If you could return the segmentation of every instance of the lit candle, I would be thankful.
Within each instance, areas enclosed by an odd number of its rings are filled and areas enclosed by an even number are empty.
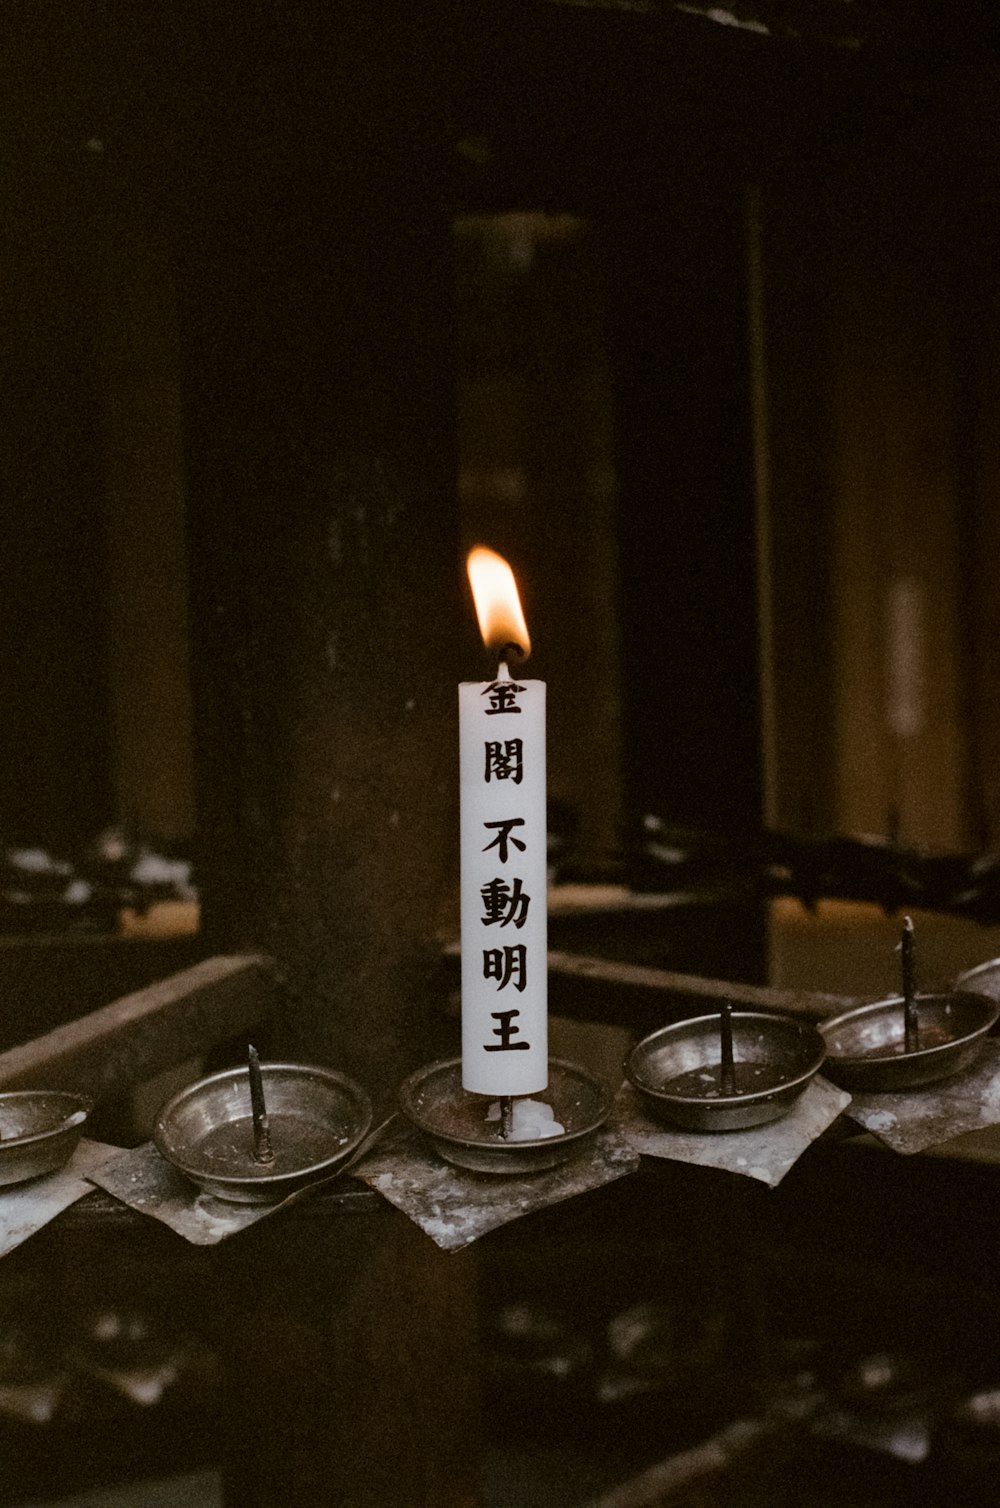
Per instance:
[[[469,555],[468,571],[483,641],[499,658],[494,682],[464,682],[459,686],[461,832],[462,1030],[462,1080],[465,1090],[492,1096],[529,1095],[548,1087],[547,999],[547,847],[545,749],[545,683],[511,675],[507,660],[526,657],[531,647],[513,575],[503,558],[482,548]]]

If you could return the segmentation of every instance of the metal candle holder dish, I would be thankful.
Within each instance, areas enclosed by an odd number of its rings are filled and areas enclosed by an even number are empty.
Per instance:
[[[820,1023],[828,1050],[825,1071],[828,1077],[843,1088],[860,1092],[896,1092],[936,1082],[964,1070],[976,1061],[983,1039],[1000,1015],[1000,1003],[966,989],[936,994],[917,994],[912,997],[911,1040],[907,1042],[906,995],[894,996],[856,1008]]]
[[[245,1067],[218,1072],[181,1090],[158,1112],[152,1137],[160,1154],[204,1192],[233,1203],[273,1203],[317,1181],[333,1175],[351,1156],[369,1131],[373,1111],[366,1092],[346,1076],[322,1067],[279,1063],[257,1065],[266,1109],[267,1146],[262,1149],[261,1126],[251,1094],[251,1072]]]
[[[0,1093],[0,1186],[16,1184],[57,1171],[69,1160],[81,1137],[84,1125],[92,1108],[92,1101],[75,1093],[53,1090],[26,1090]]]
[[[763,1011],[733,1011],[730,1007],[721,1012],[673,1023],[650,1034],[634,1046],[625,1061],[625,1075],[653,1114],[688,1130],[721,1132],[748,1128],[774,1121],[787,1113],[825,1061],[826,1042],[814,1025],[791,1017]]]
[[[497,1122],[486,1120],[490,1097],[466,1091],[462,1086],[462,1063],[460,1058],[430,1063],[411,1074],[399,1088],[399,1105],[405,1117],[428,1137],[437,1152],[449,1163],[477,1172],[499,1174],[525,1174],[555,1167],[584,1150],[609,1115],[612,1099],[610,1088],[595,1075],[575,1063],[550,1058],[548,1089],[532,1097],[550,1105],[558,1122],[565,1128],[560,1134],[531,1140],[504,1140],[497,1135]]]

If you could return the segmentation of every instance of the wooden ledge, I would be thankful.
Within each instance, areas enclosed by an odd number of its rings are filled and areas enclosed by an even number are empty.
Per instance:
[[[258,1023],[274,1006],[279,995],[271,961],[262,955],[214,956],[0,1054],[0,1088],[8,1090],[29,1087],[63,1088],[92,1096],[95,1100],[140,1083],[223,1042]]]

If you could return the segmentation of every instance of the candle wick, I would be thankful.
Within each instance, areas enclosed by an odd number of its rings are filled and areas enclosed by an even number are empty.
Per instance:
[[[499,646],[499,661],[496,680],[510,680],[511,677],[507,661],[512,656],[518,659],[525,659],[525,650],[515,641],[509,641]]]

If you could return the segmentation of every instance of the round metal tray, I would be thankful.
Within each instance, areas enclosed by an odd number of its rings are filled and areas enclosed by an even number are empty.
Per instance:
[[[167,1102],[156,1117],[152,1138],[161,1155],[204,1192],[229,1202],[269,1204],[336,1172],[358,1146],[371,1126],[372,1108],[366,1093],[349,1078],[332,1070],[307,1064],[260,1064],[274,1161],[259,1164],[253,1157],[253,1122],[248,1068],[236,1068],[217,1073],[186,1087]]]
[[[79,1141],[92,1106],[91,1099],[72,1093],[54,1090],[28,1090],[0,1093],[0,1186],[16,1184],[56,1171],[68,1161]]]
[[[982,1040],[1000,1015],[1000,1003],[980,994],[958,990],[936,994],[917,994],[914,999],[919,1035],[917,1049],[905,1051],[904,996],[895,996],[859,1007],[820,1023],[829,1050],[824,1070],[829,1078],[846,1089],[862,1092],[894,1092],[918,1087],[952,1076],[970,1066],[979,1054]]]
[[[565,1131],[554,1136],[527,1141],[501,1140],[496,1132],[496,1122],[486,1121],[490,1097],[468,1092],[462,1086],[461,1058],[435,1062],[413,1072],[399,1088],[399,1104],[404,1115],[428,1137],[437,1152],[451,1164],[477,1172],[499,1174],[523,1174],[555,1167],[584,1150],[610,1114],[612,1091],[602,1080],[577,1064],[550,1058],[548,1089],[530,1097],[548,1103]]]
[[[735,1093],[722,1093],[720,1061],[720,1019],[718,1013],[674,1023],[657,1030],[635,1045],[625,1060],[625,1074],[654,1115],[689,1130],[724,1131],[744,1129],[774,1121],[787,1113],[825,1061],[826,1043],[813,1024],[770,1012],[733,1011],[731,1018],[733,1036]]]

